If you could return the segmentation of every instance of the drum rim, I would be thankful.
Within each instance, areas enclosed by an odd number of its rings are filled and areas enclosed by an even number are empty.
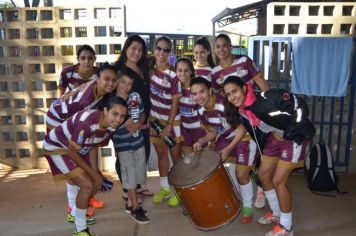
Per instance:
[[[168,175],[168,180],[171,185],[175,187],[184,188],[189,188],[193,187],[202,183],[209,178],[214,174],[215,174],[218,169],[223,165],[221,160],[220,159],[218,164],[213,170],[200,180],[194,183],[187,185],[174,184],[170,181],[171,177],[170,177],[173,170],[174,170],[175,166],[174,165]]]

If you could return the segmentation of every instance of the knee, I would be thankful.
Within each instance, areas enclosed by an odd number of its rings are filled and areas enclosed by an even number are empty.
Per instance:
[[[244,185],[248,184],[250,180],[249,173],[247,172],[237,172],[236,175],[237,179],[239,183],[240,184]]]
[[[279,188],[283,186],[285,186],[285,182],[284,180],[280,178],[275,177],[272,179],[272,183],[275,188]]]
[[[91,195],[94,190],[94,183],[91,181],[87,181],[80,186],[80,191],[81,191],[86,194],[89,195]]]

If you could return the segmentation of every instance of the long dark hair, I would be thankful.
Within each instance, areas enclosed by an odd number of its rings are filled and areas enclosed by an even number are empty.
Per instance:
[[[207,58],[207,61],[211,68],[215,67],[215,64],[213,59],[212,52],[209,40],[205,37],[203,37],[199,38],[199,39],[195,41],[194,46],[198,45],[202,46],[202,47],[210,52],[210,53]]]
[[[223,39],[227,42],[228,42],[229,45],[232,46],[232,43],[230,37],[226,34],[219,34],[215,39],[214,43],[216,43],[217,40],[221,38],[222,39]],[[217,65],[221,64],[220,63],[220,60],[215,54],[215,60]]]
[[[224,100],[225,112],[228,124],[229,123],[235,130],[240,123],[240,119],[239,108],[234,106],[233,104],[228,101],[227,97],[225,97]],[[224,82],[223,82],[222,86],[223,90],[224,88],[227,84],[234,84],[239,87],[242,88],[247,85],[245,83],[240,77],[236,76],[228,76]]]
[[[142,46],[142,55],[140,59],[137,64],[137,65],[140,69],[144,71],[146,69],[145,66],[147,66],[147,46],[144,40],[138,35],[132,35],[128,37],[125,42],[123,48],[119,57],[115,64],[116,65],[123,65],[127,60],[127,51],[128,47],[130,47],[133,42],[137,42],[141,44]]]

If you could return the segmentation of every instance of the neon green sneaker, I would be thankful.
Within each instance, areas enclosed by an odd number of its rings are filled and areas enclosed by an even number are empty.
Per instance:
[[[170,192],[169,188],[163,187],[161,187],[160,191],[155,195],[153,199],[153,203],[162,203],[162,202],[165,198],[169,197],[170,193]]]
[[[168,205],[171,207],[177,207],[179,204],[179,199],[177,195],[175,194],[171,196],[168,202]]]
[[[90,232],[88,228],[86,228],[86,229],[79,232],[78,232],[75,230],[73,234],[73,236],[98,236],[98,235],[91,232]]]
[[[241,209],[241,213],[239,221],[242,224],[248,224],[252,222],[253,218],[253,213],[252,208],[248,207],[244,207]]]
[[[87,225],[91,225],[96,223],[96,220],[92,217],[87,216],[86,222],[87,220]],[[75,216],[74,216],[70,214],[68,214],[67,217],[67,221],[70,223],[74,223],[75,221]]]

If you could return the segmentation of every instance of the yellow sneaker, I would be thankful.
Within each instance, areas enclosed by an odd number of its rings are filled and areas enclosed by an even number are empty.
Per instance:
[[[160,191],[155,195],[153,199],[153,203],[162,203],[162,202],[165,198],[169,197],[170,193],[170,192],[169,188],[163,187],[161,187]]]
[[[171,196],[168,202],[168,205],[171,207],[175,207],[179,205],[179,199],[177,195],[175,194]]]

